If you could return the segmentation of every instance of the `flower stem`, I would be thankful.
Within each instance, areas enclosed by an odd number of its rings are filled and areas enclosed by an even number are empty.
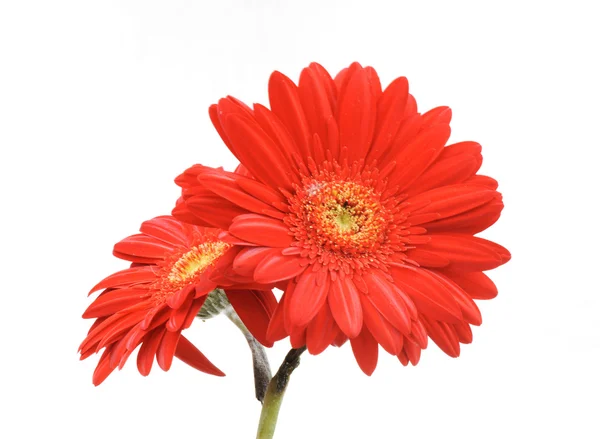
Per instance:
[[[268,385],[260,417],[256,439],[269,439],[273,438],[280,408],[291,374],[300,365],[300,356],[306,350],[306,346],[298,349],[293,349],[289,351],[279,369]]]
[[[255,391],[255,395],[258,401],[263,403],[267,389],[267,387],[271,379],[271,371],[267,355],[264,348],[253,336],[241,320],[230,304],[224,311],[225,315],[237,326],[244,335],[249,346],[252,354],[254,373]]]

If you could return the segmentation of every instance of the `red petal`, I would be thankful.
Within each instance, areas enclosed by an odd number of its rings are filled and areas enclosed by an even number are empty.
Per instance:
[[[132,260],[132,257],[139,259],[139,258],[150,259],[150,263],[154,262],[157,259],[162,259],[167,254],[174,250],[174,246],[163,241],[143,234],[137,234],[126,238],[114,245],[114,253],[127,260]]]
[[[434,213],[438,215],[438,218],[445,218],[460,214],[476,208],[485,204],[496,198],[499,194],[495,191],[486,189],[480,186],[463,184],[459,185],[446,186],[426,192],[406,200],[405,203],[412,205],[424,205],[424,207],[413,211],[407,220],[412,225],[417,225],[429,222],[427,215]],[[418,221],[413,216],[422,216],[424,220]]]
[[[340,331],[332,343],[333,346],[340,347],[344,345],[342,344],[345,344],[348,339],[348,338],[344,333]]]
[[[202,372],[218,376],[225,376],[225,374],[207,359],[190,341],[181,335],[174,355],[182,361],[194,368]]]
[[[323,306],[326,300],[330,284],[328,276],[325,281],[319,285],[318,281],[318,274],[312,271],[307,270],[298,277],[296,286],[292,294],[288,297],[290,313],[289,317],[291,326],[302,328],[306,326]]]
[[[269,247],[244,247],[237,255],[233,261],[233,268],[235,272],[245,277],[253,278],[254,272],[259,263],[272,254],[274,255],[281,254],[281,249],[273,249]]]
[[[176,203],[178,204],[173,209],[171,213],[176,219],[185,223],[203,226],[212,226],[212,224],[208,223],[200,218],[193,214],[187,206],[185,201]],[[184,200],[181,197],[180,200]]]
[[[307,328],[306,345],[310,354],[316,355],[322,352],[333,342],[339,331],[338,327],[335,322],[330,310],[328,306],[323,306],[312,321],[310,323]]]
[[[203,185],[219,196],[240,207],[248,211],[258,213],[263,213],[270,215],[278,216],[282,213],[274,209],[269,205],[244,192],[238,185],[235,179],[227,175],[223,172],[206,172],[198,175],[198,181]]]
[[[279,147],[267,134],[254,119],[236,114],[228,114],[223,112],[220,119],[228,137],[235,149],[234,153],[238,159],[251,173],[254,177],[274,188],[283,187],[287,189],[292,189],[290,177],[295,173],[281,152]],[[219,103],[219,111],[221,111],[221,105],[222,99]]]
[[[142,233],[163,241],[172,245],[186,245],[189,239],[185,232],[183,224],[179,221],[171,216],[160,216],[144,222],[143,222],[140,228],[140,232]]]
[[[306,266],[301,263],[305,260],[297,255],[295,255],[272,254],[259,263],[254,272],[254,280],[259,283],[268,284],[279,282],[296,277],[306,270]]]
[[[267,329],[266,337],[270,344],[282,339],[286,337],[288,333],[285,327],[284,320],[284,311],[285,307],[284,302],[286,299],[286,293],[284,293],[281,298],[275,310]]]
[[[173,332],[181,331],[193,301],[194,301],[194,294],[188,294],[183,302],[172,311],[169,319],[166,324],[167,330]]]
[[[108,291],[99,296],[86,310],[83,314],[84,319],[91,318],[95,318],[112,315],[116,313],[140,302],[148,296],[147,290],[133,289],[118,289]]]
[[[481,272],[455,272],[447,270],[443,270],[442,273],[462,288],[471,298],[476,299],[488,300],[497,297],[498,291],[492,280],[485,274]]]
[[[339,327],[348,337],[353,338],[359,335],[363,325],[363,316],[359,293],[351,279],[346,276],[342,278],[338,276],[331,284],[331,289],[328,295],[329,306],[332,314]]]
[[[448,232],[473,235],[486,229],[495,223],[499,218],[504,205],[500,194],[496,193],[496,196],[489,202],[476,208],[451,217],[429,222],[423,225],[430,233],[442,232]]]
[[[471,328],[469,324],[465,322],[461,322],[453,325],[454,330],[456,333],[460,343],[467,344],[471,343],[473,339],[473,336]]]
[[[408,359],[414,367],[419,363],[422,350],[418,345],[407,339],[404,345],[404,350],[406,353]]]
[[[272,112],[283,122],[294,139],[301,157],[308,157],[309,153],[310,135],[307,121],[304,114],[296,85],[288,78],[279,72],[274,72],[271,76],[269,82],[269,99]]]
[[[417,179],[438,156],[441,152],[450,135],[450,129],[449,125],[437,124],[423,131],[411,142],[402,148],[393,160],[398,163],[397,172],[390,176],[389,181],[389,185],[398,185],[400,190],[409,187],[411,183]]]
[[[408,95],[408,82],[405,77],[401,77],[394,80],[386,89],[379,100],[377,110],[377,127],[375,131],[375,138],[368,156],[368,162],[379,159],[384,153],[388,151],[404,117],[405,107]]]
[[[129,287],[137,284],[150,282],[156,279],[156,268],[151,266],[143,266],[141,267],[135,267],[126,269],[115,273],[105,278],[90,290],[89,294],[101,289],[120,287]]]
[[[207,298],[207,295],[205,295],[195,299],[194,300],[188,311],[185,321],[183,322],[182,329],[186,329],[190,327],[197,315],[200,310],[204,304]]]
[[[420,245],[419,248],[423,250],[434,252],[450,261],[448,268],[463,271],[479,271],[493,269],[507,262],[510,258],[510,253],[503,247],[490,241],[484,239],[466,235],[439,235],[429,234],[431,239],[428,243]],[[410,259],[410,252],[406,252]]]
[[[431,109],[422,115],[423,123],[423,129],[428,128],[436,124],[443,124],[447,125],[450,123],[452,116],[452,112],[450,108],[446,106],[442,106]]]
[[[181,334],[180,332],[172,332],[166,331],[161,341],[156,354],[156,358],[159,365],[164,371],[168,371],[170,369],[177,345],[180,338]]]
[[[96,386],[100,385],[112,372],[116,367],[116,365],[112,366],[110,365],[110,361],[111,348],[107,348],[103,353],[94,372],[92,380],[93,384]]]
[[[258,104],[254,104],[254,114],[258,123],[261,127],[274,142],[278,146],[281,153],[285,158],[290,169],[294,169],[296,163],[294,157],[298,155],[299,150],[292,136],[275,114],[262,105]],[[298,182],[298,175],[292,174],[291,176],[294,182]]]
[[[326,82],[332,80],[321,75],[320,72],[311,66],[302,70],[300,77],[298,90],[303,109],[309,125],[310,134],[316,133],[323,142],[328,139],[328,120],[334,117],[334,112],[332,108],[332,102],[330,99],[329,93],[333,85]]]
[[[256,244],[271,247],[278,247],[282,248],[287,247],[293,242],[293,238],[289,229],[282,221],[255,214],[247,214],[236,217],[229,228],[229,232],[239,238]]]
[[[378,343],[387,351],[392,355],[396,355],[401,351],[403,338],[401,333],[388,322],[371,303],[368,299],[366,295],[361,295],[361,300],[363,311],[364,324],[368,329]]]
[[[340,91],[340,102],[338,122],[340,131],[340,148],[348,147],[348,159],[350,163],[357,160],[366,158],[366,154],[370,147],[375,126],[375,120],[376,108],[367,74],[364,69],[358,68],[349,78],[346,88]]]
[[[475,142],[461,142],[455,144],[446,146],[442,151],[434,163],[411,185],[408,194],[410,196],[439,187],[461,183],[475,175],[482,163],[481,146]]]
[[[226,294],[231,304],[244,324],[256,339],[262,344],[270,348],[274,344],[269,342],[266,335],[268,326],[277,306],[277,300],[271,291],[249,290],[233,290],[227,289]]]
[[[359,366],[364,373],[369,376],[374,372],[378,361],[378,347],[377,343],[367,328],[364,326],[358,337],[350,339],[352,350]]]
[[[433,276],[426,270],[416,268],[400,267],[391,267],[390,271],[395,281],[398,285],[400,289],[410,296],[416,305],[420,312],[431,316],[436,319],[456,323],[462,320],[462,314],[460,309],[450,292]]]
[[[302,329],[297,329],[291,334],[290,335],[290,343],[293,349],[298,349],[306,345],[306,329],[304,328]]]
[[[454,299],[460,308],[464,319],[467,322],[474,325],[481,325],[482,321],[482,317],[479,309],[471,297],[455,283],[451,280],[443,275],[434,271],[430,271],[430,274],[436,277],[446,288],[452,295]]]
[[[451,357],[458,357],[460,354],[460,344],[454,328],[449,326],[447,323],[438,321],[422,316],[422,320],[427,330],[430,337],[442,351]]]
[[[375,270],[371,270],[362,276],[367,284],[368,290],[368,294],[365,296],[384,318],[389,322],[397,329],[404,334],[410,334],[410,318],[407,307],[397,290],[398,288],[385,279],[382,274]]]
[[[250,212],[226,200],[222,197],[215,194],[208,195],[194,196],[185,201],[188,209],[192,214],[211,226],[222,229],[227,229],[235,217]],[[177,214],[174,210],[173,215]]]
[[[407,250],[405,253],[408,258],[416,262],[419,266],[432,267],[439,267],[439,268],[448,266],[451,262],[446,257],[437,253],[433,251],[429,251],[417,248]]]
[[[156,352],[161,341],[166,331],[161,329],[159,330],[152,331],[143,342],[137,357],[137,366],[140,373],[144,376],[146,376],[150,373]]]
[[[465,181],[465,183],[470,184],[475,184],[487,187],[489,189],[494,190],[498,188],[498,182],[492,178],[487,176],[481,175],[476,175],[472,177]]]

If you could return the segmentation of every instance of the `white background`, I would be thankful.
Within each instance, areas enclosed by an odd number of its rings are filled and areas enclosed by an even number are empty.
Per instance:
[[[303,66],[317,60],[333,73],[355,60],[376,67],[385,85],[397,76],[406,75],[422,110],[448,104],[454,112],[452,141],[477,140],[484,146],[484,172],[498,179],[507,204],[501,220],[483,235],[504,245],[514,254],[511,263],[491,273],[500,290],[499,298],[481,305],[485,320],[459,359],[449,359],[432,343],[418,367],[405,368],[383,351],[375,375],[366,378],[355,364],[349,346],[329,349],[318,357],[304,356],[285,397],[276,438],[472,438],[599,437],[600,305],[598,279],[598,129],[599,113],[598,23],[592,2],[530,2],[224,1],[1,1],[0,8],[0,175],[1,205],[0,360],[1,438],[62,437],[113,438],[254,438],[260,406],[253,398],[249,355],[242,337],[224,318],[194,325],[187,334],[228,376],[223,379],[204,375],[176,361],[168,374],[156,367],[147,379],[138,374],[133,361],[96,389],[90,382],[97,357],[79,363],[76,351],[90,324],[79,317],[90,301],[85,294],[96,281],[126,265],[110,256],[113,243],[135,232],[143,220],[169,212],[179,192],[172,178],[194,162],[233,168],[236,162],[216,136],[207,116],[207,106],[228,93],[250,102],[267,102],[267,76],[276,68],[296,80]],[[285,341],[269,352],[276,367],[290,345]]]

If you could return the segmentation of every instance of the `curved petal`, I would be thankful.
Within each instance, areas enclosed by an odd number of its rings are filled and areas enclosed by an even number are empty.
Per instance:
[[[410,196],[439,187],[461,183],[465,181],[476,174],[482,163],[481,146],[478,142],[466,141],[446,146],[432,165],[416,180],[411,184],[407,194]]]
[[[115,273],[107,277],[94,286],[90,291],[88,295],[89,295],[98,290],[119,287],[131,287],[135,285],[150,282],[156,279],[156,268],[151,266],[142,266],[138,267],[132,267]]]
[[[402,298],[397,292],[397,287],[391,283],[383,276],[374,269],[369,272],[364,273],[362,277],[366,282],[368,289],[368,293],[366,297],[371,303],[388,322],[401,332],[406,335],[410,333],[411,327],[409,312],[407,307]]]
[[[149,260],[149,263],[164,258],[165,254],[172,252],[175,249],[173,245],[157,239],[153,237],[142,234],[138,234],[127,237],[114,245],[114,254],[119,256],[127,260],[131,260],[136,259],[136,263],[141,259]]]
[[[353,353],[361,370],[368,376],[372,375],[377,365],[378,359],[378,347],[377,343],[367,328],[365,326],[358,336],[350,340]]]
[[[295,277],[306,271],[306,260],[297,255],[272,254],[267,258],[263,259],[256,267],[254,274],[254,280],[259,283],[269,284],[287,280]]]
[[[228,137],[235,149],[234,153],[238,159],[251,173],[254,177],[274,188],[282,187],[288,189],[292,189],[290,176],[295,173],[281,153],[279,148],[275,143],[253,118],[244,115],[222,113],[219,117]],[[221,100],[219,104],[219,112],[221,109]]]
[[[328,306],[323,306],[312,321],[308,324],[306,335],[306,345],[309,353],[316,355],[324,351],[334,340],[339,332],[339,328],[336,324],[334,319]]]
[[[291,234],[289,227],[284,224],[283,221],[255,214],[245,214],[234,218],[228,232],[243,240],[263,246],[284,248],[289,246],[294,240]]]
[[[399,186],[400,191],[409,187],[411,183],[415,181],[439,155],[450,135],[450,126],[443,124],[436,124],[424,130],[420,133],[409,143],[400,150],[393,160],[398,163],[397,171],[389,177],[389,184]]]
[[[385,90],[378,102],[377,109],[377,121],[374,140],[368,155],[367,163],[377,160],[389,149],[403,119],[408,95],[408,82],[405,77],[395,78]]]
[[[156,358],[160,368],[165,371],[169,370],[172,364],[178,342],[181,336],[181,332],[174,332],[166,331],[164,335],[161,340],[156,353]]]
[[[338,121],[340,133],[340,148],[348,148],[348,159],[351,164],[354,161],[366,158],[367,152],[371,146],[375,125],[376,104],[372,94],[367,74],[364,69],[359,68],[350,76],[346,87],[340,93],[339,99],[340,103]]]
[[[305,159],[309,154],[310,134],[307,121],[302,106],[299,96],[297,86],[286,76],[276,71],[270,76],[268,89],[270,104],[272,111],[284,124],[294,139],[298,149],[296,152]]]
[[[419,246],[420,249],[433,252],[449,260],[448,269],[464,271],[479,271],[493,269],[507,262],[510,258],[510,253],[503,247],[488,240],[467,235],[439,235],[429,234],[430,241]],[[406,255],[411,259],[412,257],[409,250]]]
[[[156,352],[166,331],[164,330],[154,330],[148,334],[142,343],[137,358],[137,366],[141,375],[146,376],[150,373]]]
[[[225,374],[212,363],[187,339],[182,335],[178,342],[174,355],[182,361],[194,368],[202,372],[218,376],[225,376]]]
[[[357,337],[361,331],[363,324],[363,319],[362,308],[360,300],[359,292],[351,279],[347,276],[343,278],[337,277],[331,284],[331,289],[328,295],[328,301],[331,312],[337,324],[343,333],[350,338]]]
[[[307,270],[298,277],[295,289],[288,299],[289,301],[289,313],[290,325],[293,327],[304,328],[314,318],[326,301],[330,283],[328,275],[323,282],[319,283],[319,276],[313,271]]]
[[[374,306],[370,302],[365,295],[361,295],[361,300],[363,311],[364,326],[368,329],[378,343],[387,351],[392,355],[396,355],[401,351],[403,338],[402,334],[386,320]]]
[[[226,295],[234,309],[244,324],[256,339],[262,344],[270,348],[274,344],[266,339],[267,330],[270,320],[274,313],[277,306],[277,300],[271,291],[251,290],[239,290],[225,289]]]
[[[456,323],[462,321],[462,314],[460,308],[449,291],[433,276],[423,269],[404,267],[391,267],[390,272],[398,285],[414,302],[421,313],[431,316],[436,319]]]
[[[272,216],[277,218],[283,216],[281,212],[275,209],[270,205],[262,201],[247,193],[239,187],[237,180],[245,177],[233,177],[236,174],[228,175],[222,171],[212,171],[202,173],[198,175],[198,181],[212,192],[237,206],[250,212]]]
[[[186,245],[188,242],[188,235],[185,233],[183,224],[171,216],[160,216],[143,222],[140,228],[140,232],[172,245]]]
[[[461,184],[461,185],[446,186],[429,191],[407,199],[404,203],[409,206],[423,206],[420,208],[413,210],[407,220],[412,226],[428,223],[432,221],[455,216],[477,208],[486,204],[495,199],[499,196],[498,192],[476,185]],[[436,217],[431,215],[436,213]]]
[[[333,101],[331,96],[332,80],[323,76],[312,64],[307,68],[303,69],[300,77],[298,89],[302,106],[308,122],[311,135],[316,133],[323,143],[328,139],[328,121],[334,117]]]
[[[476,299],[487,300],[495,298],[498,293],[498,291],[494,283],[485,273],[479,272],[456,272],[449,270],[441,270],[440,272],[450,279],[462,288],[471,298]]]

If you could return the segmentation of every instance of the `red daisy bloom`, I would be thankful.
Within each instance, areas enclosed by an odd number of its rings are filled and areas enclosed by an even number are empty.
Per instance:
[[[235,275],[263,283],[288,282],[267,333],[273,341],[289,335],[293,347],[305,346],[315,355],[331,344],[339,345],[349,338],[359,366],[370,375],[377,364],[378,344],[405,364],[416,364],[430,337],[448,356],[459,356],[459,344],[472,342],[471,325],[479,325],[482,317],[473,299],[491,299],[498,293],[493,283],[483,272],[507,262],[511,254],[502,246],[475,236],[498,220],[503,204],[494,179],[476,174],[482,162],[480,145],[471,141],[445,146],[450,134],[451,110],[442,106],[420,115],[405,77],[396,78],[383,92],[375,70],[355,63],[332,79],[325,69],[316,63],[303,70],[298,85],[279,72],[272,73],[269,84],[270,110],[256,103],[252,109],[230,96],[210,108],[210,118],[223,140],[251,176],[236,174],[195,165],[176,180],[183,189],[183,202],[172,213],[185,221],[226,229],[220,238],[236,247],[232,264]]]
[[[190,326],[201,309],[209,293],[219,286],[211,278],[223,269],[222,262],[231,245],[218,239],[219,230],[184,224],[170,216],[161,216],[143,223],[138,234],[126,238],[115,245],[113,255],[132,262],[132,267],[109,276],[96,285],[89,293],[104,290],[84,312],[83,317],[96,319],[80,348],[81,360],[105,348],[93,376],[93,383],[99,386],[118,365],[120,369],[137,346],[141,345],[137,358],[138,371],[145,376],[149,374],[155,357],[162,370],[169,370],[174,356],[200,371],[219,376],[225,375],[180,333]],[[225,286],[227,298],[247,327],[261,343],[270,346],[266,338],[267,327],[276,305],[276,300],[272,293],[263,286],[248,285]]]

